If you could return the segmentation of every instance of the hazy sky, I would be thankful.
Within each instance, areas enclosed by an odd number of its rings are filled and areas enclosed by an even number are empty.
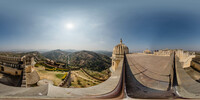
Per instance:
[[[46,49],[73,49],[96,50],[107,50],[111,51],[115,45],[119,43],[120,38],[122,38],[124,43],[133,51],[142,50],[147,48],[152,49],[175,48],[179,48],[195,50],[200,50],[200,0],[67,0],[0,0],[0,50],[26,50],[31,49],[35,50]]]

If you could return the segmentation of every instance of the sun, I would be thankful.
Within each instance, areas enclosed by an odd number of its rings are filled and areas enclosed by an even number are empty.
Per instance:
[[[73,29],[74,28],[74,24],[70,23],[67,23],[66,26],[67,29]]]

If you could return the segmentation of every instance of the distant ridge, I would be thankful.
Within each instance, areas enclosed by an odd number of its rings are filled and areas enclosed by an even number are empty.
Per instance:
[[[70,59],[70,65],[73,65],[82,67],[86,67],[88,69],[96,71],[100,71],[108,69],[111,65],[111,61],[110,57],[109,57],[105,55],[99,54],[91,51],[87,51],[83,50],[84,51],[80,51],[72,53],[69,55]]]
[[[57,61],[66,63],[69,55],[70,65],[82,67],[85,67],[89,69],[97,71],[101,71],[107,69],[111,66],[111,61],[110,57],[105,54],[97,53],[92,51],[88,51],[84,50],[75,52],[69,52],[57,49],[57,50],[50,51],[48,52],[42,53],[43,56],[49,59],[51,59]]]

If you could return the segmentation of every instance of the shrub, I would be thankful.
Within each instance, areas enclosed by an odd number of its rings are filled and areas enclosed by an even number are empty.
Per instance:
[[[35,67],[39,67],[40,65],[41,64],[37,63],[36,62]]]
[[[60,79],[62,79],[65,74],[56,74],[56,77]]]
[[[67,72],[63,75],[62,80],[64,80],[68,74],[68,72]]]

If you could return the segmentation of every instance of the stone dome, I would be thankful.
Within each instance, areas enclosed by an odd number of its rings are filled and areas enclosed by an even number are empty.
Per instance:
[[[122,38],[120,41],[120,44],[116,45],[113,49],[112,58],[111,56],[112,60],[112,65],[111,70],[112,72],[115,71],[118,66],[120,62],[124,57],[124,53],[128,54],[129,52],[129,50],[127,46],[122,43]]]
[[[122,43],[122,38],[120,41],[120,44],[116,45],[113,49],[113,55],[123,55],[125,51],[126,54],[129,53],[129,48],[125,45]]]

